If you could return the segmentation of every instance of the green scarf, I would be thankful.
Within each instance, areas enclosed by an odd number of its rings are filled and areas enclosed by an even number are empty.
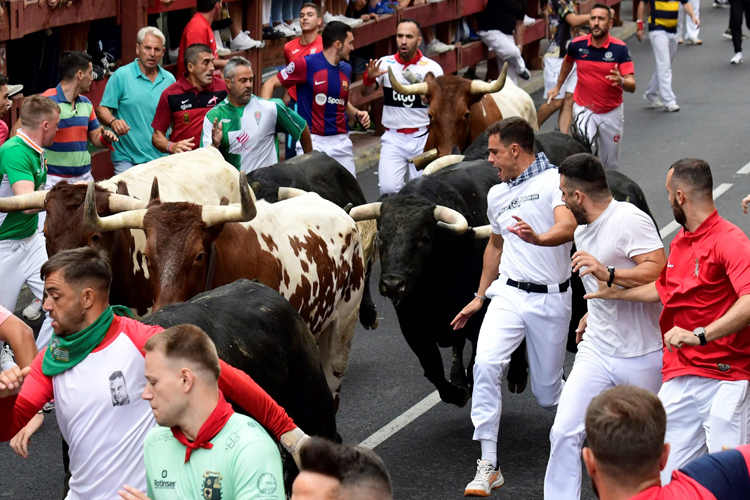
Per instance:
[[[43,357],[42,368],[43,374],[50,377],[61,373],[75,366],[83,360],[101,343],[113,321],[115,311],[120,316],[134,317],[129,308],[117,305],[107,307],[93,323],[81,331],[61,338],[54,333]]]

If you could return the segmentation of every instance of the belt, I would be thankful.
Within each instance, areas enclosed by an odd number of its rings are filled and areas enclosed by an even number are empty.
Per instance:
[[[411,134],[416,133],[422,130],[422,128],[404,128],[400,129],[395,129],[395,132],[405,134]],[[392,129],[387,128],[384,130],[389,131]]]
[[[566,291],[569,287],[570,283],[569,279],[558,285],[544,285],[522,282],[517,282],[508,278],[506,282],[507,285],[527,292],[528,293],[561,293]]]

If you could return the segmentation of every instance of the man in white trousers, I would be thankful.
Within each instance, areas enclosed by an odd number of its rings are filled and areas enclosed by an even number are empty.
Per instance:
[[[0,147],[0,206],[4,199],[20,195],[30,195],[35,191],[44,189],[47,178],[47,165],[44,148],[53,144],[59,121],[60,107],[50,98],[33,94],[24,101],[20,115],[21,127],[15,135]],[[18,296],[25,283],[37,299],[42,299],[44,284],[39,274],[42,266],[47,259],[46,245],[44,235],[38,231],[38,211],[15,211],[15,207],[7,206],[8,213],[0,211],[0,266],[3,284],[0,288],[0,305],[11,311],[15,309]],[[52,335],[51,319],[46,317],[37,339],[37,347],[41,352],[45,349]],[[2,370],[10,368],[3,365]]]
[[[679,7],[681,3],[685,11],[691,18],[696,27],[700,27],[700,21],[688,0],[649,0],[649,35],[656,62],[654,73],[643,97],[651,107],[671,112],[678,112],[680,108],[676,101],[676,97],[672,89],[672,77],[671,62],[677,50],[677,21]],[[637,9],[637,29],[636,34],[639,41],[644,39],[644,2],[640,2]]]
[[[465,496],[486,496],[504,483],[497,461],[497,444],[502,406],[501,383],[513,352],[526,338],[532,390],[541,406],[550,410],[556,409],[562,390],[563,365],[571,311],[570,252],[576,221],[561,199],[560,178],[557,168],[549,163],[544,153],[534,154],[534,133],[532,127],[520,117],[510,117],[488,127],[490,160],[498,170],[503,183],[492,187],[488,195],[488,215],[492,234],[485,250],[482,275],[475,298],[453,319],[454,329],[462,328],[473,314],[479,311],[487,298],[493,299],[487,311],[480,330],[473,373],[474,379],[471,416],[475,428],[474,437],[482,445],[475,478],[465,488]]]
[[[404,19],[398,24],[396,37],[398,52],[391,56],[384,57],[377,61],[371,59],[363,78],[362,96],[367,96],[382,85],[384,100],[382,123],[386,130],[381,139],[381,147],[378,174],[380,194],[396,195],[404,185],[407,172],[409,181],[422,175],[408,159],[422,153],[427,140],[429,120],[428,112],[429,106],[420,95],[403,96],[393,89],[387,72],[388,68],[392,70],[395,78],[404,84],[422,83],[429,72],[435,77],[443,76],[443,70],[438,63],[424,56],[418,48],[422,40],[420,26],[416,20]]]
[[[613,22],[611,9],[603,4],[595,4],[591,9],[589,22],[590,34],[573,39],[569,44],[556,86],[548,92],[548,102],[556,98],[575,63],[578,75],[578,81],[574,94],[574,103],[573,107],[574,125],[592,141],[598,135],[599,156],[606,169],[618,171],[620,143],[624,129],[623,90],[631,93],[635,91],[634,65],[626,43],[609,35]]]
[[[670,444],[671,452],[661,475],[662,485],[670,483],[672,472],[701,455],[720,451],[725,447],[733,448],[748,442],[748,387],[750,383],[750,258],[750,241],[741,229],[719,216],[713,202],[713,182],[709,165],[704,160],[685,158],[672,165],[667,175],[666,185],[675,220],[683,227],[671,242],[668,262],[657,281],[636,288],[622,289],[599,284],[599,290],[585,298],[604,298],[664,304],[660,322],[665,348],[663,352],[663,384],[658,394],[668,415],[665,442]]]
[[[508,77],[516,84],[518,76],[527,81],[530,75],[521,53],[523,42],[523,21],[527,8],[527,0],[488,0],[484,10],[478,17],[478,35],[484,44],[495,53],[500,69],[506,61],[511,69],[508,73]]]
[[[681,6],[679,10],[677,27],[678,43],[683,43],[683,39],[682,36],[684,31],[685,35],[684,41],[688,45],[702,45],[703,41],[699,37],[700,30],[699,25],[695,23],[691,17],[687,16],[685,8]],[[696,18],[700,19],[700,0],[689,0]]]
[[[545,479],[544,490],[546,499],[580,500],[582,479],[580,459],[583,443],[586,437],[585,426],[586,409],[593,398],[607,389],[624,384],[638,386],[657,394],[662,382],[662,341],[659,323],[660,305],[593,299],[588,302],[588,313],[582,318],[577,331],[578,350],[573,368],[563,389],[554,423],[550,433],[551,451]],[[666,256],[661,239],[651,218],[631,203],[614,201],[608,187],[604,168],[596,157],[584,153],[571,156],[559,166],[560,186],[566,206],[573,214],[578,224],[574,239],[577,251],[573,256],[573,271],[579,271],[586,292],[598,291],[598,281],[606,282],[608,286],[628,288],[654,282],[666,263]]]

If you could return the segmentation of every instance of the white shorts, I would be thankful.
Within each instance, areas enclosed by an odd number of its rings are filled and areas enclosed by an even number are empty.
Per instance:
[[[378,175],[380,194],[396,195],[405,184],[405,178],[408,173],[408,181],[422,176],[422,172],[417,170],[413,164],[408,159],[422,153],[427,139],[427,128],[423,127],[413,134],[406,134],[391,130],[387,130],[381,138],[381,147],[378,171]]]
[[[598,141],[599,157],[606,170],[619,170],[619,162],[620,142],[622,138],[624,127],[624,120],[623,103],[607,113],[593,113],[590,109],[580,106],[574,102],[573,107],[573,126],[577,126],[591,142],[598,132]]]
[[[544,96],[546,97],[551,89],[557,85],[564,58],[554,57],[543,57],[544,67]],[[574,93],[577,83],[577,66],[574,64],[571,71],[560,90],[559,96],[555,99],[560,99],[564,98],[566,93]]]
[[[337,161],[349,171],[352,175],[356,177],[356,171],[353,156],[353,145],[348,134],[341,134],[330,136],[323,136],[311,134],[312,146],[314,150],[322,152],[326,154]],[[300,143],[298,140],[296,150],[298,155],[304,154]]]

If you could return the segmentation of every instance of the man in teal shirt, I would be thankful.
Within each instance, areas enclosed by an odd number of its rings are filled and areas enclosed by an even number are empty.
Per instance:
[[[146,437],[144,447],[148,495],[128,486],[119,494],[126,499],[176,500],[181,499],[285,500],[281,459],[278,447],[261,426],[252,418],[235,413],[218,388],[220,366],[216,348],[208,336],[197,326],[184,324],[169,328],[150,338],[145,345],[145,374],[147,381],[142,397],[150,402],[158,427],[152,428]]]
[[[113,130],[119,137],[119,143],[114,143],[114,151],[112,157],[115,173],[120,174],[135,165],[147,162],[165,156],[153,146],[151,139],[153,132],[151,125],[162,91],[175,82],[174,76],[159,66],[159,62],[164,52],[165,36],[155,27],[144,27],[138,32],[136,50],[137,58],[134,62],[121,67],[109,79],[100,105],[96,111],[99,121]]]

